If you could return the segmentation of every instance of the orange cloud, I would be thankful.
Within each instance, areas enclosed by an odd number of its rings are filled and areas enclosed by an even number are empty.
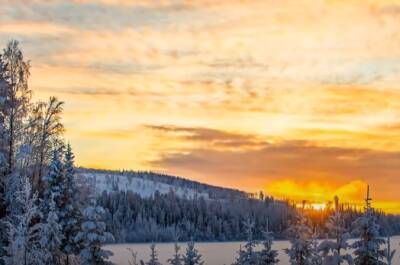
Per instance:
[[[284,180],[276,180],[267,185],[266,189],[271,194],[279,198],[286,198],[299,201],[304,200],[309,200],[313,202],[324,202],[332,200],[334,196],[338,196],[343,202],[358,203],[362,201],[365,195],[366,188],[368,184],[366,182],[359,180],[354,180],[343,185],[338,185],[327,180],[325,182],[308,180],[297,181],[288,179]]]

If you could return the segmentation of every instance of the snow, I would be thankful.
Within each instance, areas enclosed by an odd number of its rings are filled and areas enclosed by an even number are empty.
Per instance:
[[[237,252],[241,244],[243,246],[245,242],[208,242],[206,243],[196,243],[196,247],[207,265],[214,265],[231,264],[234,262]],[[128,261],[131,255],[127,248],[131,248],[135,252],[137,252],[137,260],[143,259],[147,261],[150,253],[150,249],[149,247],[151,243],[139,243],[135,244],[119,244],[105,245],[105,249],[113,251],[114,255],[109,259],[117,265],[129,265]],[[167,264],[167,260],[173,256],[174,252],[174,243],[157,243],[156,247],[159,257],[160,262]],[[279,265],[289,265],[289,259],[283,249],[290,247],[289,241],[279,240],[274,242],[273,249],[278,251],[278,259],[280,260]],[[397,254],[400,250],[400,236],[395,236],[391,238],[392,248],[398,250],[394,257],[392,264],[400,264],[400,255]],[[186,243],[178,243],[181,248],[181,253],[186,249]],[[355,240],[349,240],[349,243],[353,243]]]
[[[138,194],[143,198],[148,198],[153,196],[157,191],[161,194],[166,194],[172,191],[181,198],[185,197],[190,199],[196,197],[202,197],[205,199],[209,199],[209,194],[205,192],[200,192],[190,188],[177,185],[158,182],[148,179],[138,177],[134,177],[117,173],[113,174],[109,173],[79,173],[79,177],[85,179],[87,184],[93,189],[95,190],[96,195],[99,195],[103,192],[124,191],[130,191]]]

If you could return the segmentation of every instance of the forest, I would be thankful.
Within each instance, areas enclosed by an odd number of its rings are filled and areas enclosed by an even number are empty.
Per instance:
[[[179,196],[172,191],[162,194],[156,191],[152,196],[142,197],[131,191],[119,191],[117,186],[110,191],[101,193],[89,192],[88,185],[76,172],[95,172],[89,169],[77,169],[74,164],[74,155],[71,145],[63,138],[64,127],[61,121],[64,103],[55,97],[50,97],[48,101],[32,102],[32,91],[29,87],[30,65],[24,57],[17,41],[10,41],[0,54],[0,264],[11,265],[42,265],[72,264],[93,265],[112,264],[108,259],[113,253],[103,249],[104,244],[123,242],[188,241],[186,252],[181,255],[176,244],[175,255],[169,260],[170,264],[183,264],[188,265],[205,264],[195,247],[195,241],[247,240],[238,251],[235,265],[279,264],[276,250],[272,249],[273,237],[290,239],[291,247],[285,250],[292,265],[314,265],[341,264],[374,265],[391,264],[395,252],[390,247],[390,236],[400,232],[399,216],[388,215],[372,207],[368,191],[363,209],[356,209],[339,202],[339,198],[334,198],[334,207],[318,212],[267,196],[256,197],[237,190],[226,189],[159,174],[122,172],[132,177],[136,176],[193,189],[208,194],[207,198],[200,196],[185,197]],[[159,265],[155,244],[151,244],[152,252],[149,262],[136,261],[133,251],[131,264]],[[353,255],[346,254],[345,250],[353,250]],[[348,243],[349,238],[355,238],[355,243]],[[261,250],[256,250],[255,246],[261,246]]]

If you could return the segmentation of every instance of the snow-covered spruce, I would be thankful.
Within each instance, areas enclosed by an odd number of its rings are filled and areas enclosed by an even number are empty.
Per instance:
[[[56,210],[57,212],[61,212],[61,208],[63,203],[63,199],[64,179],[64,165],[61,158],[60,150],[54,149],[53,152],[48,174],[43,177],[44,188],[43,195],[43,201],[45,202],[44,206],[46,206],[46,203],[54,199]],[[44,211],[48,211],[48,209],[44,209]]]
[[[42,248],[47,250],[45,259],[47,264],[61,264],[62,255],[61,248],[61,244],[64,237],[62,233],[62,225],[60,224],[58,214],[56,210],[56,204],[52,198],[48,204],[48,211],[46,221],[47,222],[42,224],[43,228],[43,232],[40,241],[40,245]]]
[[[72,151],[71,147],[68,143],[65,155],[65,166],[63,186],[62,191],[63,203],[60,210],[61,214],[62,233],[64,236],[62,243],[62,249],[66,256],[66,265],[70,264],[69,263],[69,258],[71,254],[79,255],[80,248],[75,242],[75,238],[79,230],[82,219],[81,211],[80,211],[77,197],[78,191],[76,184],[75,178],[74,159],[74,155]]]
[[[366,203],[364,215],[356,219],[353,223],[354,230],[353,231],[354,235],[358,238],[352,245],[353,250],[354,248],[354,259],[355,265],[384,265],[386,264],[382,261],[385,256],[385,252],[380,246],[385,244],[385,239],[380,238],[379,231],[379,226],[376,221],[374,210],[371,206],[369,194],[369,188],[368,186],[367,196],[365,200]]]
[[[41,223],[37,224],[33,224],[33,219],[40,218],[41,214],[39,207],[37,205],[37,195],[33,193],[31,185],[28,179],[20,176],[16,176],[14,177],[20,179],[20,184],[13,194],[13,201],[19,205],[18,210],[13,212],[13,215],[9,216],[6,222],[7,228],[7,237],[9,243],[6,248],[7,256],[3,257],[3,259],[6,265],[17,265],[46,264],[46,258],[48,253],[42,247],[40,239],[43,238],[45,229]]]
[[[253,235],[254,231],[254,222],[253,222],[249,219],[247,219],[243,224],[246,230],[247,240],[243,247],[241,246],[238,252],[238,256],[233,264],[234,265],[253,265],[257,264],[258,258],[258,254],[255,249],[258,243],[258,241],[254,240]]]
[[[326,227],[328,230],[329,235],[335,240],[325,240],[320,243],[318,247],[318,252],[320,252],[323,260],[323,264],[331,265],[349,264],[349,265],[353,264],[353,259],[350,254],[345,253],[350,246],[348,242],[350,235],[347,230],[345,226],[345,222],[339,207],[339,199],[336,195],[335,199],[335,211],[333,215],[329,217]]]
[[[312,237],[311,251],[310,264],[313,265],[329,265],[327,264],[323,264],[323,262],[322,258],[319,254],[318,248],[318,244],[317,235],[315,231]]]
[[[153,242],[150,246],[150,250],[151,250],[150,254],[150,258],[148,262],[147,261],[146,265],[161,265],[161,264],[158,259],[158,254],[156,250],[156,246]]]
[[[177,242],[175,242],[174,247],[174,254],[172,258],[168,259],[168,263],[171,265],[182,265],[183,260],[182,255],[178,252],[180,252],[180,248]]]
[[[113,241],[113,237],[110,233],[106,232],[106,227],[104,222],[102,222],[102,217],[104,214],[104,210],[101,206],[96,206],[95,200],[91,200],[91,205],[86,208],[83,212],[83,222],[81,226],[81,231],[79,231],[75,239],[75,242],[81,244],[82,248],[80,252],[80,265],[107,265],[112,263],[106,260],[112,255],[113,252],[102,249],[103,244],[107,242]]]
[[[272,234],[273,233],[269,231],[268,225],[268,221],[267,224],[267,228],[265,232],[264,233],[264,238],[262,242],[263,247],[259,253],[258,262],[259,265],[270,265],[279,264],[278,253],[276,250],[272,250],[273,241],[274,239]]]
[[[195,244],[193,240],[192,240],[187,243],[186,253],[183,256],[183,264],[186,265],[202,265],[205,263],[200,259],[202,259],[202,255],[197,252],[199,251],[195,248]]]
[[[289,257],[291,265],[312,265],[311,259],[313,252],[313,243],[312,238],[313,234],[309,221],[301,212],[297,214],[295,222],[289,227],[288,231],[290,238],[291,247],[285,250]]]

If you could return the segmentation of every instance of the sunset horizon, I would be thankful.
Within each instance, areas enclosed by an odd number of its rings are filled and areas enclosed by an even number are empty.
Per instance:
[[[394,0],[342,1],[337,0],[233,1],[110,1],[106,0],[46,1],[3,1],[7,7],[0,10],[0,46],[4,48],[10,40],[18,40],[25,59],[31,62],[29,85],[34,91],[33,99],[46,101],[52,94],[65,103],[63,118],[65,137],[75,150],[77,166],[115,170],[146,170],[175,175],[213,185],[237,189],[252,193],[262,191],[269,196],[297,201],[306,200],[319,204],[331,201],[336,194],[342,201],[362,205],[369,184],[374,206],[388,213],[400,213],[400,107],[400,5]]]

